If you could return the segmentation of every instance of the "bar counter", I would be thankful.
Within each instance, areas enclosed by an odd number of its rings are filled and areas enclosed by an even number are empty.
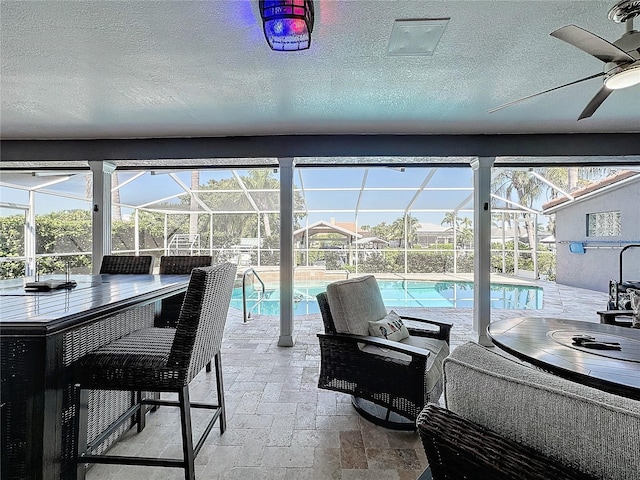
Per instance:
[[[189,275],[77,275],[70,278],[78,283],[74,288],[39,292],[25,291],[23,279],[0,282],[0,349],[2,454],[1,479],[66,479],[72,476],[72,457],[74,449],[73,428],[75,413],[72,371],[74,362],[88,352],[138,329],[153,326],[160,309],[160,300],[186,291]],[[97,392],[90,396],[89,440],[98,435],[132,403],[131,395],[124,392]]]

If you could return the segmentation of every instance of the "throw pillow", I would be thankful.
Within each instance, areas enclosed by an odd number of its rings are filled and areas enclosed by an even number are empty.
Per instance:
[[[378,321],[369,321],[369,331],[370,335],[395,341],[399,341],[405,338],[409,337],[409,333],[400,316],[392,310],[385,317]]]

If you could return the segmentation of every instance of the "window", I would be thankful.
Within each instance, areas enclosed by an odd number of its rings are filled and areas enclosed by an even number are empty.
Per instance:
[[[587,236],[620,236],[620,211],[611,211],[609,212],[603,212],[587,214]]]

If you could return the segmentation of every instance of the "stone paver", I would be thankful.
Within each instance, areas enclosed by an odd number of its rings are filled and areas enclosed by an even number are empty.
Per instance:
[[[244,325],[241,311],[233,309],[229,313],[223,344],[222,356],[228,420],[228,429],[223,436],[215,426],[196,461],[197,479],[284,479],[288,480],[323,479],[386,479],[403,480],[416,479],[426,467],[426,458],[417,433],[392,431],[375,426],[363,419],[352,409],[348,395],[318,389],[319,349],[316,334],[323,329],[319,314],[295,317],[294,333],[296,341],[294,347],[278,347],[279,318],[257,315]],[[556,317],[598,322],[596,311],[606,307],[607,293],[560,286],[550,282],[526,282],[544,287],[544,308],[540,310],[492,310],[492,320],[517,316]],[[113,448],[120,453],[135,453],[172,455],[180,452],[178,410],[163,407],[157,412],[149,414],[146,429],[140,434],[131,432]],[[87,474],[89,480],[136,478],[165,480],[183,478],[182,469],[96,465]],[[453,321],[451,348],[474,339],[472,309],[417,309],[424,316]],[[203,372],[191,383],[192,400],[212,401],[216,396],[214,375]],[[202,423],[194,413],[194,429],[196,436]]]

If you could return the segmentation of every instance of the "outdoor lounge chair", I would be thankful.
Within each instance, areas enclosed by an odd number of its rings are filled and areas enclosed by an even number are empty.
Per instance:
[[[623,480],[640,479],[638,456],[640,449],[640,401],[610,393],[557,376],[512,359],[474,342],[468,342],[455,348],[443,364],[445,410],[434,405],[427,405],[417,420],[418,431],[423,443],[432,477],[425,474],[419,478],[439,480],[480,479],[503,480],[589,480],[594,479]]]
[[[328,284],[327,291],[317,295],[326,332],[318,334],[321,352],[321,363],[318,387],[351,394],[354,407],[363,417],[376,424],[389,428],[414,431],[417,416],[427,402],[437,402],[442,392],[442,362],[449,353],[449,340],[452,323],[405,316],[401,317],[403,321],[409,320],[420,323],[429,329],[408,327],[409,337],[396,341],[369,335],[369,322],[378,322],[388,315],[375,277],[369,275]]]
[[[75,458],[77,478],[84,478],[85,463],[117,463],[129,465],[146,465],[184,468],[186,480],[195,479],[194,460],[215,422],[219,420],[220,432],[225,433],[226,419],[220,355],[223,334],[236,272],[236,264],[224,263],[219,265],[193,269],[176,329],[149,327],[132,333],[90,352],[78,360],[75,376],[77,387],[75,444],[77,449]],[[180,407],[183,459],[100,455],[100,445],[121,425],[135,415],[138,423],[138,432],[144,428],[146,408],[142,405],[164,405]],[[88,412],[89,390],[114,390],[135,392],[136,403],[102,434],[88,439]],[[217,404],[191,403],[189,399],[189,383],[212,358],[216,361]],[[191,408],[202,408],[214,410],[212,417],[195,446],[192,436]],[[172,392],[178,394],[178,402],[144,397],[141,392]]]
[[[596,478],[568,465],[563,464],[531,448],[502,436],[489,429],[465,419],[446,409],[434,404],[428,404],[417,418],[417,426],[427,457],[431,476],[433,480],[485,479],[498,480],[592,480]]]

